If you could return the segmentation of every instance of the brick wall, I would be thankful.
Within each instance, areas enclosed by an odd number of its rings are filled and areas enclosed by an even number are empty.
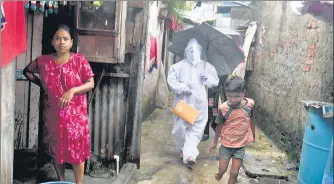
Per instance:
[[[288,3],[283,1],[272,2],[268,1],[256,2],[252,14],[258,22],[258,33],[256,41],[256,52],[254,60],[254,70],[250,76],[248,86],[248,91],[251,97],[255,100],[256,104],[254,113],[256,122],[261,129],[284,150],[288,152],[291,158],[298,160],[300,155],[304,130],[304,124],[306,116],[306,111],[300,101],[303,100],[312,100],[329,102],[333,102],[333,26],[320,21],[309,15],[299,16],[293,14]]]

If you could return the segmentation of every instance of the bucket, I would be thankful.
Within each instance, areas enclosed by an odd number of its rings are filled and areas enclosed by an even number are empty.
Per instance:
[[[299,184],[321,184],[323,179],[325,169],[327,161],[333,136],[333,105],[321,102],[304,102],[308,114],[306,122],[301,155],[300,160],[299,172],[298,177]]]
[[[326,168],[325,170],[323,179],[322,184],[333,184],[333,155],[334,157],[333,152],[333,140],[332,138],[332,142],[329,154],[327,161]]]

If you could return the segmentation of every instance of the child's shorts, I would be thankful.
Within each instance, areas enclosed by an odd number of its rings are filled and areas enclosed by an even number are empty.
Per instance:
[[[246,146],[239,148],[232,148],[221,146],[219,150],[219,157],[220,159],[229,160],[233,157],[234,158],[240,159],[243,160],[244,158],[246,147]]]

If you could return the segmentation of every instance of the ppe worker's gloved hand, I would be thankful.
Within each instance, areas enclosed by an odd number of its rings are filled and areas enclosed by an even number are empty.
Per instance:
[[[202,82],[205,82],[208,78],[208,74],[207,73],[203,73],[202,72],[201,77]]]
[[[187,85],[186,87],[183,91],[183,93],[187,95],[191,95],[191,90]]]

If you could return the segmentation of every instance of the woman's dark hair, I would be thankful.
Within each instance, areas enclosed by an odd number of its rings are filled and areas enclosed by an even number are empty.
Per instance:
[[[73,37],[71,31],[71,29],[69,28],[70,27],[64,24],[61,24],[57,26],[55,31],[53,35],[51,36],[54,36],[58,30],[59,31],[61,29],[62,29],[69,33],[72,39]]]
[[[233,75],[229,77],[228,77],[225,83],[225,86],[224,87],[226,92],[244,92],[245,90],[245,82],[243,78],[242,80],[242,78],[238,76]]]

